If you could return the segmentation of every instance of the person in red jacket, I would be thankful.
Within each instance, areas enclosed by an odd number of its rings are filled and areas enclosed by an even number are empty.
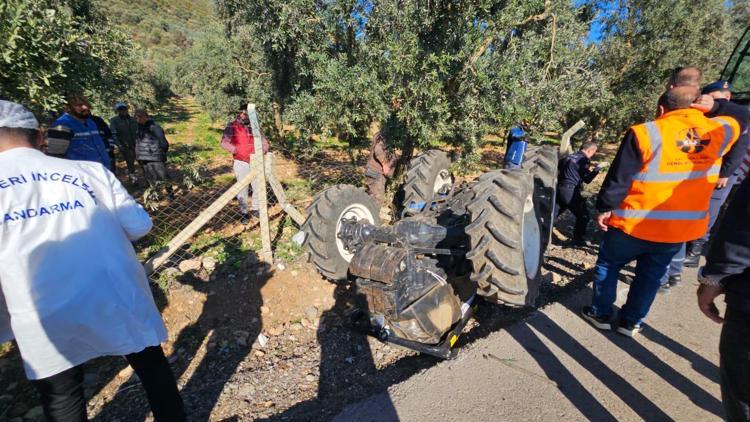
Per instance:
[[[250,171],[250,161],[252,156],[255,152],[254,141],[249,117],[247,113],[247,104],[242,104],[240,108],[238,116],[231,122],[225,128],[221,142],[221,147],[233,155],[234,161],[233,168],[235,176],[238,181],[245,177]],[[242,189],[237,197],[240,205],[240,210],[243,222],[249,221],[248,197],[249,195],[248,189]],[[258,189],[256,179],[251,183],[252,189],[252,196],[250,207],[254,216],[257,216],[258,205],[256,196]],[[262,147],[264,155],[270,149],[266,138],[262,135]]]

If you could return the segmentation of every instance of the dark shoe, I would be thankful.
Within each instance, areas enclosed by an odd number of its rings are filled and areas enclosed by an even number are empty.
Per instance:
[[[601,330],[612,330],[611,320],[611,316],[599,316],[593,311],[592,307],[589,306],[582,308],[581,313],[584,319],[591,323],[595,327]]]
[[[564,246],[569,247],[582,247],[589,246],[588,242],[584,239],[575,239],[575,238],[571,240]]]
[[[700,257],[701,257],[703,249],[705,242],[701,240],[695,240],[697,241],[689,242],[686,246],[686,256],[683,265],[684,267],[695,268],[699,266]]]
[[[669,293],[671,289],[671,286],[668,281],[667,283],[660,285],[660,287],[658,291],[656,292],[659,294],[665,294]]]
[[[241,214],[240,221],[243,224],[249,224],[249,223],[251,219],[249,214]]]
[[[675,275],[670,275],[668,281],[668,285],[672,288],[681,285],[682,281],[680,273]]]
[[[620,334],[631,338],[641,331],[642,328],[640,324],[637,325],[626,320],[620,319],[618,322],[618,326],[616,331]]]
[[[692,268],[696,268],[700,265],[699,264],[701,256],[700,254],[695,254],[697,255],[686,255],[683,265],[685,267]]]

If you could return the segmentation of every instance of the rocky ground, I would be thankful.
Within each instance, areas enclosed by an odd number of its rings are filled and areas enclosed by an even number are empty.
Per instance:
[[[260,267],[251,259],[240,268],[213,267],[213,262],[183,264],[185,270],[165,295],[157,289],[157,302],[164,305],[163,314],[170,333],[169,341],[164,345],[175,372],[192,420],[326,420],[348,405],[380,391],[436,364],[437,359],[381,343],[350,328],[348,321],[358,299],[348,285],[335,285],[321,278],[309,264],[303,262],[266,268]],[[122,358],[102,358],[86,365],[85,384],[90,416],[101,421],[129,421],[149,419],[145,396],[135,376]],[[595,247],[565,248],[560,246],[570,231],[570,216],[558,224],[554,245],[549,250],[539,302],[542,307],[584,286],[590,279],[590,271],[595,261]],[[41,415],[36,394],[23,376],[17,352],[8,345],[0,358],[0,420],[39,420]],[[471,349],[473,342],[529,313],[526,309],[507,309],[482,303],[457,346],[462,352]]]

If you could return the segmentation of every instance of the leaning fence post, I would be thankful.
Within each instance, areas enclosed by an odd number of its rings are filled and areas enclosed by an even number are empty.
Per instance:
[[[579,120],[570,128],[564,132],[561,139],[560,148],[560,155],[566,155],[574,152],[570,141],[571,137],[585,126],[584,120]]]
[[[257,181],[253,187],[254,192],[253,197],[256,193],[255,190],[257,187],[257,195],[261,234],[262,246],[259,256],[260,260],[269,264],[273,264],[273,256],[271,247],[270,228],[267,203],[267,188],[262,141],[262,137],[256,111],[255,104],[248,104],[247,110],[251,125],[254,141],[254,153],[252,157],[251,168],[258,169]]]

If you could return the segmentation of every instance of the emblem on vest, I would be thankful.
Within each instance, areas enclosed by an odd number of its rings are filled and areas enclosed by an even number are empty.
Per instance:
[[[688,154],[695,153],[699,153],[710,144],[710,138],[707,133],[702,135],[694,128],[690,128],[680,133],[676,142],[677,147],[683,152]]]

